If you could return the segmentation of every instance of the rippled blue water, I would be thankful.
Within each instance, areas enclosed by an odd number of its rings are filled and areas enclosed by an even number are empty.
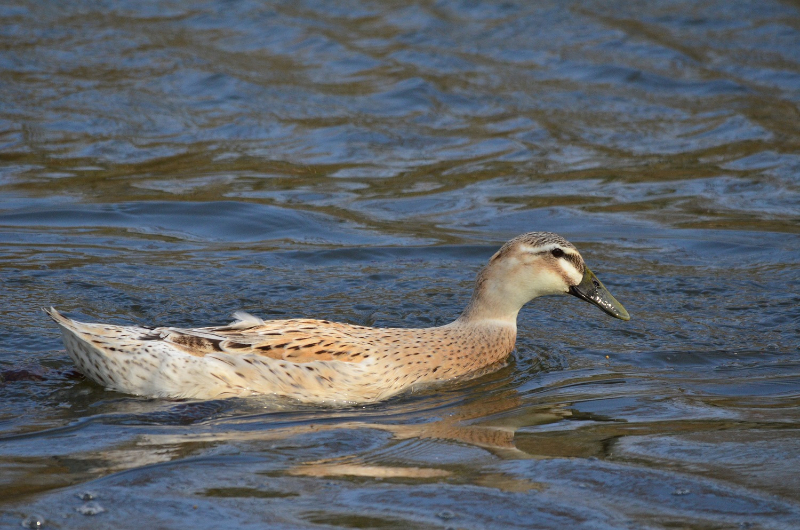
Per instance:
[[[796,528],[800,515],[800,60],[800,8],[793,2],[294,2],[12,2],[0,5],[0,526],[18,527],[40,517],[49,528],[237,527],[244,528]],[[574,298],[537,299],[520,314],[518,347],[508,367],[474,380],[409,394],[369,407],[322,409],[259,399],[195,402],[145,399],[106,391],[75,374],[56,329],[39,308],[52,305],[81,320],[147,325],[200,326],[226,322],[240,308],[266,318],[314,317],[379,326],[431,326],[455,319],[469,298],[474,275],[503,241],[530,230],[555,230],[576,244],[591,267],[633,315],[625,324]]]

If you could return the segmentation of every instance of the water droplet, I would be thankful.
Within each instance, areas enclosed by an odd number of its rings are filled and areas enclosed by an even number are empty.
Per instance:
[[[436,514],[437,517],[441,519],[446,520],[452,519],[456,517],[455,513],[449,510],[444,510]]]
[[[75,509],[77,512],[81,514],[90,516],[99,514],[106,511],[100,504],[94,501],[90,501]]]
[[[687,495],[691,493],[691,490],[684,488],[679,488],[672,492],[674,493],[671,494],[678,496]]]
[[[25,528],[34,529],[43,528],[45,525],[45,521],[44,517],[38,514],[32,514],[27,517],[22,521],[21,525]]]
[[[89,491],[85,491],[80,493],[76,496],[81,500],[84,501],[89,501],[93,500],[98,496],[93,492]]]

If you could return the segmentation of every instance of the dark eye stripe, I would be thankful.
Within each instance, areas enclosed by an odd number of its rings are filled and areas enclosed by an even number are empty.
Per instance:
[[[581,259],[576,255],[571,253],[567,253],[562,251],[564,253],[560,256],[555,256],[560,259],[565,259],[571,262],[579,272],[584,272],[584,266]],[[552,254],[552,250],[556,250],[554,249],[549,250],[537,252],[537,254]]]
[[[564,253],[566,254],[563,257],[572,263],[579,272],[584,272],[584,267],[581,259],[577,255]]]

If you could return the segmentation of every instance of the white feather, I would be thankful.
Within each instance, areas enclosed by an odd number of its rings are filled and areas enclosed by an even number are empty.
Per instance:
[[[260,318],[243,311],[235,311],[232,316],[237,319],[226,327],[232,329],[247,329],[265,324],[264,320]]]

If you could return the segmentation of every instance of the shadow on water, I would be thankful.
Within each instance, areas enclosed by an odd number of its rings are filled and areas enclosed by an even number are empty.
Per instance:
[[[0,6],[0,441],[0,525],[61,528],[220,527],[264,528],[793,528],[800,519],[800,360],[800,209],[800,63],[800,13],[791,2],[514,3],[221,2],[42,6],[23,0]],[[227,322],[236,309],[268,318],[312,317],[377,326],[426,327],[452,321],[467,303],[475,273],[506,239],[531,230],[558,231],[576,244],[591,267],[633,315],[630,322],[613,321],[575,298],[538,299],[520,314],[517,349],[509,365],[475,379],[419,390],[367,407],[321,409],[264,398],[199,402],[146,399],[104,391],[75,373],[54,328],[39,308],[54,305],[81,320],[143,325],[199,326]]]

